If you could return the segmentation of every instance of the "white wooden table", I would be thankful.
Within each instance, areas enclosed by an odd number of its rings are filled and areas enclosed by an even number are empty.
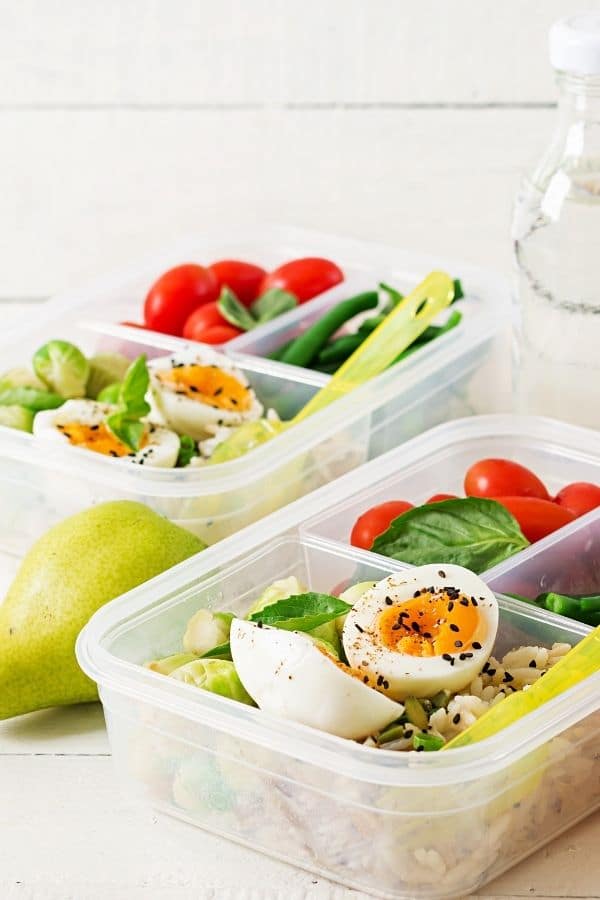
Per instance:
[[[519,172],[544,146],[552,126],[554,92],[545,52],[545,29],[558,16],[579,10],[583,0],[330,0],[146,0],[77,0],[0,0],[0,329],[24,308],[34,315],[37,301],[161,246],[182,233],[229,222],[280,221],[374,239],[505,269],[510,265],[509,217]],[[0,900],[239,900],[359,897],[323,880],[141,809],[118,792],[99,705],[35,714],[0,725]],[[595,815],[484,889],[480,898],[600,898],[600,817]]]

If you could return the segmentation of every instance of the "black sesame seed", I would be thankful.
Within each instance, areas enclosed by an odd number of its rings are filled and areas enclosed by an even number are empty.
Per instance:
[[[463,643],[461,640],[457,640],[454,642],[454,646],[458,648],[459,648],[463,647]]]
[[[368,683],[369,679],[369,677],[370,676],[367,675],[363,676],[363,681],[364,683]]]
[[[449,626],[450,630],[454,632],[459,632],[460,630],[459,626],[453,623],[452,622]]]
[[[391,597],[387,596],[385,598],[385,604],[389,606],[393,605],[393,601]]]
[[[115,458],[118,457],[118,453],[114,450],[111,449],[109,452],[111,457]]]
[[[92,431],[96,431],[99,430],[100,426],[97,424],[90,426],[90,430]]]
[[[238,402],[236,398],[232,397],[230,399],[232,404],[235,406],[239,405],[238,404]]]
[[[512,682],[514,680],[514,676],[513,676],[507,671],[505,671],[503,681],[506,683]]]
[[[478,603],[475,597],[471,597],[471,602],[474,607],[478,607]]]
[[[423,632],[423,634],[422,636],[426,639],[432,639],[432,634],[429,632]]]
[[[438,575],[442,578],[446,578],[446,574],[443,570],[439,570],[438,573]]]
[[[218,396],[223,392],[223,388],[221,387],[219,387],[214,391],[213,396]]]
[[[361,633],[365,632],[364,631],[364,629],[357,623],[355,623],[355,628]]]
[[[489,677],[493,677],[496,673],[496,669],[492,668],[488,668],[487,673]]]
[[[417,598],[422,595],[420,590],[416,590],[413,595],[413,598]]]
[[[455,665],[455,660],[452,656],[450,660],[450,665],[453,666]]]
[[[444,653],[443,655],[442,653],[442,658],[447,661],[452,661],[452,658],[450,654],[446,653]]]
[[[468,659],[473,657],[473,653],[469,652],[465,652],[460,654],[460,658],[464,660],[464,659]]]
[[[411,624],[412,629],[417,633],[420,633],[420,627],[418,622],[414,621]]]
[[[403,627],[401,623],[395,623],[392,627],[391,631],[392,630],[394,631],[399,630]]]
[[[195,386],[194,385],[190,385],[189,388],[190,392],[195,393],[199,393],[199,389]]]
[[[482,647],[481,643],[475,641],[472,643],[472,647],[477,650],[481,649]]]
[[[377,678],[377,686],[382,686],[384,681],[384,679],[382,675],[379,675]]]
[[[468,606],[469,605],[469,601],[467,598],[463,598],[460,600],[460,604],[464,606]]]
[[[406,729],[404,732],[404,736],[405,738],[409,738],[413,736],[414,732],[414,730],[410,729]]]
[[[424,747],[421,745],[420,745],[415,748],[416,750],[416,752],[420,752],[424,751]]]
[[[482,669],[482,673],[487,673],[489,669],[489,661],[486,661]]]
[[[452,612],[454,605],[453,601],[450,601],[448,604],[448,612]]]
[[[457,725],[460,721],[460,713],[456,713],[453,718],[452,720],[453,724]]]
[[[404,611],[399,614],[399,619],[409,618],[410,617],[410,613],[406,611]]]
[[[263,622],[260,620],[257,621],[257,626],[258,628],[262,628],[263,626]]]
[[[535,659],[532,659],[529,663],[529,667],[532,668],[537,668],[536,662]]]
[[[389,681],[385,680],[383,682],[383,686],[385,690],[389,689]]]

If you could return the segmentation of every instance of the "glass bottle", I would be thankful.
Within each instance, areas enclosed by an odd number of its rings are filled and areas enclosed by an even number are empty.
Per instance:
[[[515,204],[512,234],[517,269],[515,299],[514,363],[516,408],[519,412],[545,415],[600,429],[600,11],[577,15],[559,21],[550,29],[550,61],[556,70],[559,90],[558,119],[552,142],[531,175],[524,179]]]

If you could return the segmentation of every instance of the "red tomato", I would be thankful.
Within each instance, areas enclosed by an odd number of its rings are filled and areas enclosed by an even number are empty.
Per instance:
[[[578,517],[600,506],[600,486],[591,483],[581,482],[566,485],[556,496],[555,501],[558,505],[570,511],[577,517]]]
[[[413,508],[413,504],[405,501],[388,501],[371,508],[364,513],[356,520],[351,533],[350,542],[354,546],[370,550],[376,537],[386,531],[392,521],[405,512]]]
[[[197,308],[189,317],[186,321],[183,330],[183,337],[189,340],[196,341],[202,341],[202,333],[213,326],[228,325],[218,308],[218,301],[214,301]]]
[[[504,459],[483,459],[472,465],[468,470],[465,477],[465,492],[467,496],[478,497],[516,496],[535,497],[546,500],[551,499],[543,483],[533,472],[518,463]]]
[[[457,495],[444,493],[435,494],[425,501],[426,504],[441,502],[447,500],[454,499],[458,499]]]
[[[194,310],[203,304],[217,300],[219,293],[219,286],[213,273],[205,267],[194,264],[184,264],[167,271],[152,286],[145,300],[144,309],[145,324],[150,328],[163,333],[181,336],[186,321]]]
[[[244,333],[228,323],[223,325],[214,325],[207,328],[199,336],[193,339],[203,343],[212,344],[220,344],[225,343],[234,338]]]
[[[232,290],[240,302],[248,306],[258,297],[260,285],[267,274],[263,268],[254,264],[235,260],[222,260],[211,264],[208,268],[214,274],[220,289],[225,285]]]
[[[536,497],[516,496],[490,498],[503,505],[517,520],[525,537],[533,543],[567,524],[577,518],[573,513],[551,501]]]
[[[315,257],[307,257],[285,263],[267,275],[260,286],[260,295],[273,288],[278,288],[288,291],[296,296],[300,304],[307,301],[344,280],[343,272],[336,264],[327,259]]]

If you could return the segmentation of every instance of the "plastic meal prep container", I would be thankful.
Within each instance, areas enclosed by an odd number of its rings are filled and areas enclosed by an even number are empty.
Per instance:
[[[389,500],[406,500],[418,506],[437,492],[464,494],[464,477],[469,465],[483,458],[510,458],[532,469],[542,479],[552,496],[570,482],[587,481],[600,484],[600,432],[545,418],[508,415],[485,415],[466,418],[441,424],[358,469],[350,480],[346,479],[339,486],[339,501],[322,508],[316,515],[308,517],[300,526],[302,533],[335,544],[349,545],[351,530],[358,516],[374,506]],[[577,525],[577,520],[501,564],[507,566],[548,543],[553,544]],[[503,582],[497,589],[505,590]]]
[[[501,378],[490,387],[489,371],[503,342],[506,292],[500,278],[474,268],[452,263],[451,271],[460,271],[469,292],[464,322],[452,333],[436,341],[427,354],[418,353],[243,458],[211,467],[162,470],[125,465],[73,447],[41,448],[30,435],[0,426],[0,502],[3,512],[0,528],[0,558],[9,561],[20,555],[54,522],[91,504],[110,499],[138,499],[212,543],[253,522],[447,417],[498,408],[506,401],[505,386]],[[51,338],[70,340],[88,354],[117,350],[132,358],[144,351],[151,359],[190,345],[179,339],[114,324],[133,315],[133,298],[139,305],[150,282],[169,266],[190,259],[206,260],[227,257],[255,259],[269,266],[293,257],[318,253],[336,259],[348,273],[344,289],[349,292],[366,281],[373,284],[396,273],[410,287],[431,269],[445,263],[384,247],[291,229],[266,228],[249,231],[226,229],[208,236],[190,237],[145,263],[99,281],[77,293],[51,300],[36,316],[35,323],[25,321],[0,336],[1,371],[28,364],[34,351]],[[291,418],[327,380],[327,376],[236,353],[236,363],[244,370],[266,408],[275,408],[283,418]]]
[[[275,579],[295,575],[314,590],[329,591],[342,579],[378,579],[404,566],[349,547],[335,547],[312,538],[288,538],[240,555],[222,544],[140,587],[99,611],[80,635],[77,652],[84,670],[99,683],[114,759],[125,784],[161,810],[193,824],[374,895],[405,899],[464,897],[594,810],[600,803],[597,748],[600,735],[600,672],[490,739],[455,751],[416,754],[379,750],[322,733],[155,674],[139,664],[179,651],[187,619],[201,607],[245,612],[251,602]],[[585,626],[500,596],[500,623],[495,652],[501,654],[516,646],[576,642],[590,630]]]

